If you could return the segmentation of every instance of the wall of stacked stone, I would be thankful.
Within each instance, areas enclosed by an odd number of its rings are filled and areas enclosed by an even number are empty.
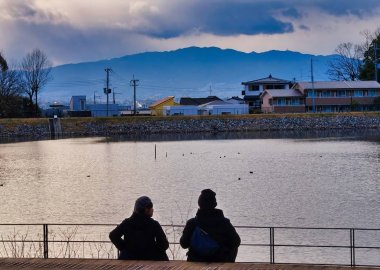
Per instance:
[[[336,115],[337,116],[305,117],[282,116],[273,117],[269,117],[225,118],[187,118],[167,119],[163,118],[157,119],[152,118],[140,119],[137,121],[108,121],[105,119],[102,121],[93,121],[90,119],[76,128],[71,126],[67,127],[70,123],[70,119],[63,121],[62,128],[65,136],[85,135],[89,136],[119,134],[159,134],[182,133],[219,132],[245,131],[290,130],[300,131],[305,130],[351,129],[380,129],[380,115],[373,115],[369,116],[363,115]],[[23,124],[11,129],[7,129],[0,124],[0,136],[5,137],[9,137],[13,136],[35,138],[47,138],[50,136],[47,121],[46,124],[32,125]]]

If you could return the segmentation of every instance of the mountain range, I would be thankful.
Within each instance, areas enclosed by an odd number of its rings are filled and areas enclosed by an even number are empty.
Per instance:
[[[53,68],[52,73],[54,79],[41,91],[41,99],[46,102],[59,101],[63,103],[68,103],[72,95],[86,95],[89,102],[106,102],[106,95],[102,92],[106,85],[106,68],[112,68],[109,77],[109,88],[115,92],[116,103],[129,103],[133,98],[133,89],[130,85],[130,80],[134,78],[139,80],[136,93],[137,100],[144,101],[154,100],[169,95],[179,98],[184,96],[203,97],[210,95],[216,95],[222,98],[241,95],[242,86],[241,82],[264,78],[270,74],[274,77],[288,80],[305,81],[310,81],[311,75],[311,59],[313,59],[315,80],[328,80],[326,73],[329,63],[336,55],[313,55],[290,51],[269,51],[261,53],[252,52],[246,53],[230,49],[222,49],[214,47],[201,48],[197,47],[190,47],[172,51],[140,53],[106,60],[61,65]],[[114,97],[111,93],[110,103]]]

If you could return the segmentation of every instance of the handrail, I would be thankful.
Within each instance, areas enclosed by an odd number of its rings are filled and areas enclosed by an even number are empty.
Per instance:
[[[350,265],[353,266],[380,266],[380,265],[360,265],[356,264],[356,250],[364,249],[369,250],[380,250],[380,247],[376,241],[376,246],[370,246],[356,245],[356,239],[355,232],[362,231],[370,232],[375,231],[380,231],[380,229],[372,228],[348,228],[334,227],[330,228],[322,227],[313,227],[275,226],[245,226],[237,225],[235,229],[254,229],[269,230],[269,241],[266,243],[242,243],[241,246],[252,247],[269,247],[269,262],[274,265],[275,261],[276,248],[282,247],[303,248],[325,248],[346,249],[350,249]],[[281,230],[326,230],[348,231],[349,235],[349,244],[345,245],[312,244],[300,244],[278,243],[275,242],[275,236],[281,235]],[[64,244],[75,243],[112,243],[108,240],[63,240],[49,239],[49,227],[60,226],[62,227],[67,226],[93,226],[106,227],[117,226],[117,224],[83,223],[1,223],[0,227],[9,226],[17,227],[20,226],[42,226],[42,239],[16,239],[16,236],[12,239],[4,239],[1,237],[0,241],[5,248],[5,242],[10,244],[15,243],[37,243],[42,244],[41,249],[44,258],[49,258],[49,244],[60,243]],[[166,224],[161,227],[168,228],[183,228],[185,225],[172,224],[168,225]],[[179,245],[179,241],[175,238],[170,244],[175,245]],[[173,230],[173,233],[179,233],[179,232]]]

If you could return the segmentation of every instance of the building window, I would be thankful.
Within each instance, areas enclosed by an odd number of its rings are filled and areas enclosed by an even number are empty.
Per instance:
[[[272,99],[267,100],[269,101],[269,105],[271,105],[272,107],[273,103]]]
[[[369,90],[369,96],[376,96],[376,90]]]

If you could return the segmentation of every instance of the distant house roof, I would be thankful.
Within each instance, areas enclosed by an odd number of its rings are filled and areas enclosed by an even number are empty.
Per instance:
[[[149,106],[149,108],[153,108],[157,106],[170,100],[174,99],[174,96],[170,96],[163,98],[155,102]]]
[[[273,97],[303,97],[303,95],[300,91],[292,89],[288,90],[266,90],[264,91],[262,96],[267,95],[269,95]]]
[[[231,100],[244,101],[243,99],[237,96],[233,96],[233,97],[227,99],[227,100]]]
[[[380,89],[380,85],[378,82],[374,81],[317,81],[319,82],[314,82],[314,89],[374,89],[372,88]],[[297,84],[301,89],[312,89],[313,87],[311,82],[298,82],[295,87],[296,88],[297,88]]]
[[[226,102],[222,100],[216,100],[200,105],[200,107],[203,107],[213,105],[220,105],[231,104],[231,103]]]
[[[273,77],[272,77],[271,73],[268,77],[255,80],[244,82],[240,83],[243,85],[260,84],[289,84],[292,82],[290,81],[281,79]]]
[[[214,101],[218,100],[221,101],[221,99],[215,96],[209,96],[205,98],[198,98],[182,97],[180,100],[180,105],[193,105],[197,106],[200,105]]]

